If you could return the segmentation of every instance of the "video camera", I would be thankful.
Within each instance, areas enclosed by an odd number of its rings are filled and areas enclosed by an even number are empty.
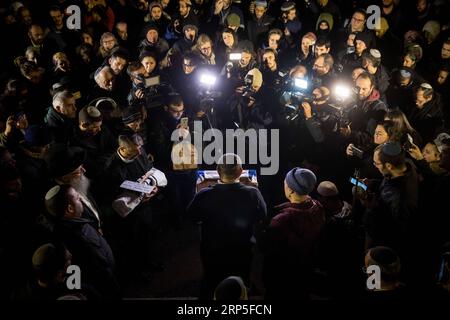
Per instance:
[[[292,121],[296,119],[301,111],[299,107],[301,103],[305,101],[312,102],[312,97],[310,89],[310,84],[307,78],[292,78],[288,76],[284,78],[283,85],[284,89],[281,94],[280,99],[280,103],[286,107],[286,114],[287,112],[286,120]]]
[[[163,106],[164,104],[164,96],[172,91],[170,85],[161,81],[159,75],[153,77],[140,79],[141,83],[136,86],[136,88],[141,90],[144,94],[145,105],[147,109]]]

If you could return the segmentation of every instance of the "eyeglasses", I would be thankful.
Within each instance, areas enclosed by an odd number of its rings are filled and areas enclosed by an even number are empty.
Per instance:
[[[354,17],[352,17],[352,21],[353,20],[357,22],[363,22],[366,20],[364,19],[358,19]]]
[[[199,49],[202,51],[208,51],[212,49],[212,47],[204,47]]]
[[[187,64],[183,63],[183,66],[186,67],[192,68],[196,66],[192,64]]]

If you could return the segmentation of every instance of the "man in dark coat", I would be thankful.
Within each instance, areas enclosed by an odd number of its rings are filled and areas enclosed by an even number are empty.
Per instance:
[[[44,120],[48,128],[49,128],[52,139],[52,141],[61,142],[66,142],[69,140],[75,125],[76,111],[75,99],[72,94],[68,91],[62,91],[56,93],[53,97],[52,107],[49,108]]]
[[[266,205],[259,190],[253,187],[245,186],[238,181],[242,171],[242,167],[239,156],[233,154],[225,154],[219,159],[217,168],[220,176],[220,183],[202,190],[197,194],[189,206],[188,211],[189,216],[195,221],[201,223],[202,240],[201,245],[201,257],[204,270],[204,280],[202,288],[202,296],[210,300],[215,288],[219,282],[231,275],[240,276],[249,287],[250,268],[252,259],[252,252],[254,229],[257,224],[262,221],[266,214]]]
[[[80,195],[70,185],[62,185],[56,186],[49,190],[45,197],[47,210],[57,220],[54,231],[55,237],[64,243],[73,255],[73,263],[80,267],[83,276],[90,283],[106,298],[117,298],[119,290],[114,276],[115,262],[113,254],[109,245],[100,233],[90,225],[89,221],[81,217],[84,210],[84,206],[80,199]]]

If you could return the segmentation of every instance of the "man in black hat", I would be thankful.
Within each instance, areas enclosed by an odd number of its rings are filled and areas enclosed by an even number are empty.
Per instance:
[[[196,25],[190,24],[185,24],[183,27],[183,38],[174,43],[173,47],[172,47],[175,51],[180,53],[183,54],[189,51],[195,44],[198,34],[198,29]]]
[[[50,175],[58,185],[66,184],[70,185],[79,193],[85,209],[83,212],[83,218],[88,219],[93,227],[97,230],[101,231],[101,221],[102,219],[100,211],[97,206],[90,193],[90,181],[85,175],[86,171],[83,166],[86,156],[84,149],[77,147],[69,147],[65,144],[52,144],[46,156],[47,167]]]
[[[158,28],[155,24],[149,24],[144,30],[144,39],[140,42],[139,46],[139,51],[154,51],[157,55],[158,59],[161,60],[166,54],[169,49],[169,45],[164,38],[160,36]]]
[[[112,134],[107,127],[102,125],[102,113],[94,106],[86,106],[78,113],[78,125],[74,132],[71,144],[82,148],[86,151],[86,158],[84,162],[84,165],[90,178],[97,178],[101,176],[111,160],[113,154],[117,147],[116,142]]]
[[[341,63],[343,66],[345,74],[350,74],[354,69],[358,67],[362,67],[362,55],[365,50],[369,49],[373,46],[374,42],[374,37],[372,33],[366,32],[360,32],[356,34],[354,41],[355,47],[355,52],[346,54],[342,59]]]

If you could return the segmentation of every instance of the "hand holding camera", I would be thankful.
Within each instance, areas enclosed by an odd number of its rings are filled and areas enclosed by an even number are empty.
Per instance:
[[[304,115],[306,120],[307,120],[313,117],[312,113],[312,109],[310,103],[306,101],[303,101],[301,104],[301,105],[303,109]]]
[[[414,144],[411,144],[406,147],[410,147],[409,148],[405,150],[410,154],[411,157],[418,161],[423,160],[424,158],[422,153],[419,147],[418,146]]]

